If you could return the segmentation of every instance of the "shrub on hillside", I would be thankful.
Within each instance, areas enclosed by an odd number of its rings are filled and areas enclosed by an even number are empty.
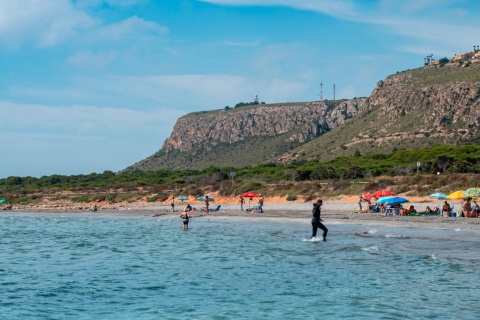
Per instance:
[[[287,201],[293,201],[297,200],[297,196],[295,195],[288,195],[286,198]]]

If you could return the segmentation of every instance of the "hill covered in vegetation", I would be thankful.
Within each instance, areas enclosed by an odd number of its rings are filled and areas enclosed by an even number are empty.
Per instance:
[[[197,196],[212,192],[226,196],[234,196],[247,191],[261,192],[268,196],[301,196],[307,199],[318,196],[327,196],[346,195],[372,191],[379,188],[391,188],[396,193],[407,192],[417,195],[427,195],[434,192],[448,192],[468,187],[477,187],[480,180],[480,145],[453,146],[438,145],[430,148],[397,150],[388,154],[371,154],[363,156],[339,157],[325,162],[301,160],[286,164],[267,163],[239,168],[229,167],[211,167],[200,170],[159,170],[155,171],[135,170],[116,174],[110,171],[106,171],[100,174],[65,176],[55,175],[38,178],[28,177],[11,177],[0,180],[0,198],[6,198],[10,203],[25,204],[40,202],[44,197],[80,202],[105,201],[112,203],[123,201],[134,201],[145,196],[150,201],[163,201],[172,196],[185,195]],[[354,182],[366,182],[361,185]],[[232,179],[231,172],[236,172]]]

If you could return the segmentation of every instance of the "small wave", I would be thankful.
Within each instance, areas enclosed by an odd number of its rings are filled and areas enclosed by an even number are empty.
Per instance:
[[[458,228],[453,229],[458,232],[458,231],[462,231],[460,230],[462,229]]]
[[[361,249],[364,251],[368,251],[372,252],[379,251],[378,246],[374,245],[376,246],[371,246],[364,248]]]
[[[306,242],[323,242],[323,238],[319,237],[314,237],[310,239],[308,239],[304,238],[303,241]]]
[[[371,229],[365,232],[365,233],[369,234],[373,234],[377,233],[378,230],[376,229]]]
[[[404,239],[408,239],[409,237],[403,235],[399,235],[385,234],[384,237],[387,238],[395,238]]]
[[[436,256],[434,255],[436,254],[432,254],[427,257],[432,260],[437,260]]]

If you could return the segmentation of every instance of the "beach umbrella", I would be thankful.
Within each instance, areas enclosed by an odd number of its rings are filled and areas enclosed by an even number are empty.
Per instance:
[[[181,200],[183,203],[184,200],[188,200],[188,197],[181,195],[183,196],[179,196],[177,199],[177,200]]]
[[[446,196],[448,197],[445,198],[450,199],[461,199],[465,198],[463,196],[464,191],[462,190],[457,191],[453,192]]]
[[[376,203],[377,204],[382,204],[389,200],[390,199],[395,198],[395,196],[385,196],[380,198],[379,198]]]
[[[201,196],[200,196],[195,199],[196,200],[200,201],[204,201],[206,197],[205,195]],[[209,202],[210,201],[214,201],[214,199],[210,197],[208,197]]]
[[[376,198],[378,198],[386,196],[391,196],[395,195],[390,191],[388,190],[379,190],[377,191],[372,195]]]
[[[445,200],[447,199],[447,195],[443,193],[433,193],[428,196],[428,198],[433,199]]]
[[[4,199],[0,199],[0,204],[4,203],[6,200]]]
[[[399,197],[392,197],[394,198],[388,199],[386,200],[385,204],[387,205],[391,205],[405,203],[409,202],[409,200],[405,198]]]
[[[366,194],[362,194],[362,197],[367,200],[370,201],[373,196],[374,198],[373,194],[368,194],[368,193]]]
[[[472,198],[479,197],[480,195],[480,190],[477,188],[470,188],[463,192],[463,198]]]
[[[248,191],[250,192],[246,192],[242,194],[242,197],[247,198],[248,196],[249,200],[249,204],[248,206],[250,209],[250,203],[253,197],[258,197],[258,195],[256,193],[252,192]]]
[[[245,198],[246,197],[250,198],[257,197],[259,196],[256,193],[252,192],[248,191],[250,192],[246,192],[241,195]]]

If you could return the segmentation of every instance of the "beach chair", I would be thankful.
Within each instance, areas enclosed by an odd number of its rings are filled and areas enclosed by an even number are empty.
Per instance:
[[[220,210],[221,206],[222,205],[218,205],[216,208],[208,210],[211,212],[218,212]]]

